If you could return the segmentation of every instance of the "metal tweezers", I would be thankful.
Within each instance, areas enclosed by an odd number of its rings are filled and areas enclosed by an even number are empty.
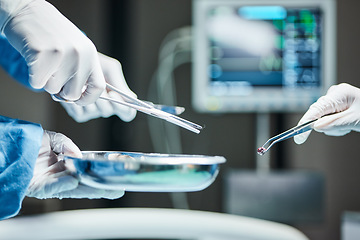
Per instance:
[[[285,140],[289,138],[293,137],[299,134],[312,130],[313,126],[313,123],[319,119],[315,119],[307,122],[298,126],[292,128],[286,131],[267,140],[263,146],[257,149],[257,153],[260,155],[264,155],[274,144]],[[268,146],[268,147],[265,146],[269,145]]]
[[[181,107],[173,106],[158,105],[151,102],[139,100],[139,99],[132,97],[122,91],[111,85],[107,83],[106,87],[118,93],[123,97],[124,101],[119,101],[119,100],[103,96],[98,97],[101,99],[106,100],[120,104],[132,108],[149,115],[162,119],[191,131],[198,134],[203,127],[199,125],[184,119],[175,115],[181,114],[185,109]],[[74,102],[62,98],[62,97],[57,94],[51,94],[53,100],[61,102]]]

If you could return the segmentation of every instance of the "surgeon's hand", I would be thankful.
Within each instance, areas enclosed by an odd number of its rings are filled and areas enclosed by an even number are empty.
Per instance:
[[[62,98],[69,100],[77,100],[77,104],[84,105],[94,103],[105,89],[105,81],[102,72],[96,48],[89,38],[88,38],[72,23],[60,13],[57,9],[47,2],[43,0],[0,0],[0,24],[1,30],[14,48],[21,53],[27,63],[29,70],[29,82],[32,87],[36,89],[43,89],[51,94],[55,94],[59,93]]]
[[[27,197],[33,197],[41,199],[52,198],[101,198],[114,199],[122,197],[125,191],[104,190],[93,188],[80,184],[77,178],[72,175],[70,170],[66,164],[58,159],[58,154],[62,154],[75,157],[81,157],[82,153],[79,149],[69,138],[62,134],[49,131],[44,131],[41,148],[35,165],[34,174],[26,193]]]
[[[136,115],[136,110],[119,104],[113,103],[105,100],[99,99],[95,103],[85,106],[81,106],[75,103],[71,103],[61,102],[62,106],[66,109],[67,113],[77,122],[84,122],[101,117],[105,118],[109,117],[113,115],[117,115],[121,119],[126,122],[128,122],[134,119]],[[137,98],[136,94],[131,91],[127,84],[125,80],[120,62],[115,59],[99,53],[99,57],[102,70],[104,77],[106,82],[121,90],[125,93],[131,96]],[[109,89],[107,89],[102,95],[106,97],[117,99],[119,101],[123,101],[122,97],[117,93]]]
[[[301,119],[298,124],[299,125],[308,121],[322,117],[314,123],[314,131],[321,132],[331,136],[341,136],[353,131],[360,132],[360,89],[345,83],[344,83],[330,87],[326,95],[318,99],[318,101],[311,105],[308,110]],[[310,132],[307,132],[294,137],[294,141],[298,144],[302,144],[309,136]]]

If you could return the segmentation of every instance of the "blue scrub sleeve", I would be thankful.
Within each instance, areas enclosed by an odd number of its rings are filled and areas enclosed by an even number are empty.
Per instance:
[[[32,88],[30,84],[29,83],[29,73],[27,64],[25,60],[22,56],[8,41],[5,36],[0,34],[0,64],[3,69],[13,78],[25,86],[34,91],[39,91],[39,90]]]
[[[32,178],[35,164],[41,145],[43,134],[43,130],[41,125],[11,118],[0,116],[0,220],[12,217],[18,214],[27,189]]]

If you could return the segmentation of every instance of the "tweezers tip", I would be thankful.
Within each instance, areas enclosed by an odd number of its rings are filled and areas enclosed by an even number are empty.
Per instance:
[[[267,149],[263,147],[261,147],[257,149],[257,153],[262,156],[263,155],[266,153]]]

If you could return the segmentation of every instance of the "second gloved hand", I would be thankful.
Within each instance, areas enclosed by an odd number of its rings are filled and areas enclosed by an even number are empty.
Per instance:
[[[299,125],[311,120],[321,118],[315,122],[313,127],[315,131],[322,132],[327,135],[334,136],[342,136],[352,131],[356,131],[360,132],[360,89],[345,83],[344,83],[330,87],[327,94],[318,99],[318,101],[311,105],[308,110],[301,119],[298,124]],[[294,140],[297,144],[301,144],[306,141],[310,133],[311,132],[308,132],[295,136]]]
[[[64,161],[59,161],[57,155],[62,154],[80,158],[82,154],[78,147],[68,138],[64,134],[48,131],[44,131],[42,142],[38,157],[35,164],[34,174],[25,196],[42,199],[51,198],[101,198],[114,199],[122,197],[125,191],[118,191],[97,189],[79,184],[79,180],[72,175]]]
[[[134,119],[136,115],[136,110],[116,103],[112,103],[108,101],[102,99],[98,99],[95,103],[85,106],[81,106],[75,103],[71,103],[61,102],[62,106],[66,109],[67,113],[77,122],[84,122],[101,117],[105,118],[109,117],[113,115],[117,115],[121,119],[126,122],[128,122]],[[125,80],[120,62],[115,59],[102,54],[98,52],[101,66],[104,77],[106,82],[121,90],[128,95],[136,98],[136,94],[131,91],[127,84]],[[104,96],[115,99],[119,101],[123,101],[122,97],[117,93],[108,89],[102,93]]]

